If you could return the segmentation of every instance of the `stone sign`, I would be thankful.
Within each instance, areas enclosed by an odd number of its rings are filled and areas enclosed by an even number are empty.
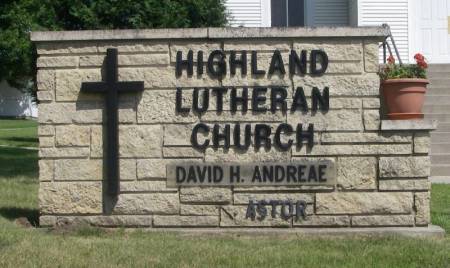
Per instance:
[[[109,227],[336,227],[425,226],[429,225],[429,134],[434,126],[426,121],[386,121],[381,115],[378,70],[378,45],[387,34],[383,28],[219,28],[54,32],[34,32],[31,36],[39,54],[37,79],[39,106],[40,225],[45,226],[80,223]]]

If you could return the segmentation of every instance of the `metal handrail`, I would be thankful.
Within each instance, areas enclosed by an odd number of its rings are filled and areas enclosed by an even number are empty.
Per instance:
[[[390,38],[390,40],[394,49],[396,55],[399,63],[401,65],[403,64],[401,59],[400,54],[397,47],[389,25],[387,24],[382,24],[382,27],[386,29],[388,34],[382,44],[383,48],[383,61],[386,65],[387,56],[386,58],[386,47],[388,50],[391,57],[393,54],[390,46],[388,42],[388,38]]]

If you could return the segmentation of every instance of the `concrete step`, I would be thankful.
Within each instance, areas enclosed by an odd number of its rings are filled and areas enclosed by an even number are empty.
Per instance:
[[[450,74],[450,64],[430,64],[428,67],[428,73],[435,72],[449,72]]]
[[[431,80],[437,78],[449,78],[450,76],[450,72],[439,72],[435,71],[437,72],[428,72],[427,75],[427,79]]]
[[[437,132],[433,131],[432,133],[431,131],[431,139],[432,143],[450,143],[450,132]]]
[[[437,155],[444,154],[450,154],[450,143],[433,143],[432,141],[430,148],[430,154],[432,155],[434,155],[439,154]]]
[[[426,114],[443,114],[447,113],[450,114],[450,104],[440,105],[435,105],[431,103],[425,103],[422,109],[422,112]]]
[[[443,123],[444,124],[450,123],[450,114],[440,113],[426,113],[425,116],[425,118],[429,119],[438,120],[438,126],[439,128],[439,124]]]
[[[450,164],[445,164],[433,165],[432,163],[431,168],[431,176],[449,176],[450,172]]]
[[[450,108],[450,95],[426,95],[424,104],[427,105],[427,104],[440,105],[448,105],[449,108]],[[449,113],[450,113],[450,109],[449,109]]]
[[[450,131],[450,123],[440,122],[438,122],[438,124],[437,129],[433,132],[446,132]]]
[[[437,184],[450,184],[450,176],[433,176],[428,179],[432,182],[430,183]]]
[[[437,78],[430,80],[429,86],[434,87],[443,87],[447,86],[450,87],[450,78]]]
[[[450,96],[450,85],[448,88],[447,86],[443,87],[434,87],[428,86],[427,89],[425,97],[439,95],[446,95]]]
[[[449,165],[450,163],[450,154],[432,154],[431,157],[431,161],[432,165]],[[450,172],[448,175],[450,176]]]

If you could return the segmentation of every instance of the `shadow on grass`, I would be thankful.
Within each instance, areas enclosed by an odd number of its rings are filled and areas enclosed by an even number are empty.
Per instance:
[[[10,141],[19,142],[36,143],[36,147],[39,140],[38,138],[30,137],[9,137],[7,138],[3,138],[3,140]]]
[[[36,209],[23,208],[9,207],[0,207],[0,216],[10,220],[13,220],[24,217],[27,218],[30,223],[34,226],[38,226],[39,220],[39,211]]]
[[[22,176],[33,178],[37,178],[38,172],[38,150],[29,150],[18,148],[5,148],[1,147],[0,150],[0,177],[8,178],[12,178]]]

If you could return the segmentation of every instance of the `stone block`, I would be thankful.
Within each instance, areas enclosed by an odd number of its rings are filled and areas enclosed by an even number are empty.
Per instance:
[[[250,200],[258,201],[261,200],[268,200],[266,201],[275,200],[291,200],[294,202],[300,201],[304,201],[307,203],[314,203],[314,194],[308,193],[234,193],[234,205],[247,205]]]
[[[161,157],[162,153],[162,143],[163,133],[161,125],[119,125],[119,153],[120,157]],[[91,134],[91,157],[101,157],[103,154],[103,131],[101,127],[92,127]]]
[[[137,117],[138,123],[190,123],[198,121],[198,116],[191,113],[187,114],[177,114],[175,106],[176,96],[175,90],[145,90],[142,95],[142,98],[140,98],[137,108]],[[183,100],[187,107],[190,107],[188,103],[192,103],[188,96],[191,94],[188,94],[184,100]]]
[[[55,226],[56,224],[56,216],[40,216],[39,219],[39,227],[48,227]]]
[[[186,187],[180,189],[180,198],[181,202],[186,203],[221,203],[226,204],[232,202],[232,192],[230,188],[220,188],[210,187],[206,188],[200,187]]]
[[[44,68],[65,67],[69,67],[74,68],[78,67],[78,57],[70,56],[60,56],[56,57],[46,56],[40,56],[37,60],[37,67],[40,68]]]
[[[152,227],[152,222],[153,216],[149,215],[108,215],[106,216],[101,215],[97,216],[56,216],[55,223],[54,225],[60,226],[69,225],[79,226],[80,225],[88,225],[100,227]]]
[[[352,226],[359,227],[365,227],[386,226],[414,226],[414,215],[373,215],[371,216],[352,216]]]
[[[190,140],[192,131],[194,125],[176,124],[171,124],[169,125],[165,125],[164,128],[164,146],[171,146],[169,145],[176,146],[190,146],[191,144]]]
[[[244,76],[242,75],[233,75],[227,74],[222,80],[222,85],[228,87],[238,87],[247,86],[252,87],[261,86],[265,87],[270,86],[282,86],[287,87],[291,85],[291,81],[289,77],[288,73],[283,75],[275,74],[270,76],[266,75],[254,75],[248,74]],[[288,71],[288,66],[284,68]],[[259,69],[263,69],[262,67],[258,67]]]
[[[226,40],[224,43],[224,50],[226,51],[237,50],[235,51],[245,50],[249,53],[254,50],[260,52],[273,52],[274,50],[285,51],[289,51],[291,48],[291,42],[278,40],[248,40],[238,39],[236,40]],[[247,56],[248,60],[252,57]]]
[[[138,179],[137,178],[137,167],[136,160],[134,159],[119,159],[119,166],[120,180],[123,181],[130,180],[130,181]]]
[[[430,192],[418,192],[414,193],[414,195],[415,200],[414,205],[416,213],[415,222],[416,220],[416,225],[424,226],[429,224],[431,223],[430,210]]]
[[[66,101],[89,100],[101,100],[103,96],[100,94],[82,93],[80,92],[82,83],[85,82],[95,82],[102,81],[101,69],[98,68],[94,69],[88,69],[66,70],[56,70],[56,101]]]
[[[365,98],[362,100],[363,108],[366,109],[379,109],[381,105],[380,104],[380,98],[378,97],[374,98]]]
[[[412,212],[413,202],[413,197],[411,192],[394,192],[390,193],[372,192],[338,192],[336,193],[316,193],[316,214],[387,214],[402,213],[406,214]]]
[[[330,109],[334,110],[335,109],[359,109],[362,107],[362,103],[361,99],[353,98],[339,98],[341,97],[335,98],[331,97],[329,100],[329,103]],[[308,102],[311,103],[313,102]]]
[[[281,112],[273,113],[268,112],[266,113],[259,113],[251,111],[244,113],[240,111],[235,113],[228,111],[219,112],[213,111],[208,111],[201,116],[201,121],[204,122],[285,122],[285,116]]]
[[[297,221],[293,220],[293,226],[296,227],[346,227],[350,226],[350,217],[348,216],[334,216],[314,215],[310,215],[312,216],[307,216],[306,219]]]
[[[51,101],[55,100],[54,99],[54,92],[52,91],[37,91],[37,99],[42,102]]]
[[[232,189],[234,193],[243,192],[247,193],[250,192],[262,192],[266,193],[273,192],[284,192],[303,191],[318,192],[334,191],[335,187],[334,186],[312,185],[301,185],[297,186],[259,186],[249,187],[241,186],[243,187],[236,186]],[[294,158],[293,157],[292,161],[296,161],[298,159]]]
[[[327,133],[322,133],[321,138],[321,144],[336,143],[412,143],[412,135],[408,133],[366,133],[368,132],[360,133],[341,133],[325,132]]]
[[[330,96],[336,97],[340,96],[359,97],[367,97],[371,96],[375,97],[379,97],[379,90],[380,80],[377,74],[366,74],[362,75],[325,75],[320,77],[304,76],[293,76],[294,88],[302,86],[305,90],[305,94],[309,96],[311,92],[310,88],[315,87],[322,89],[325,87],[329,87]]]
[[[166,178],[166,165],[167,165],[169,161],[165,159],[138,159],[137,162],[137,175],[138,179],[145,179]]]
[[[137,194],[120,194],[117,202],[114,208],[114,213],[123,214],[141,215],[144,214],[178,214],[180,206],[179,198],[177,193],[141,193]]]
[[[276,162],[289,161],[291,155],[289,151],[285,152],[278,151],[276,148],[272,148],[271,151],[266,151],[262,148],[258,151],[251,147],[250,146],[249,150],[245,151],[234,148],[232,148],[228,151],[221,149],[216,150],[212,148],[208,148],[205,153],[205,162],[238,162],[242,163],[249,162]]]
[[[55,77],[55,70],[45,69],[39,69],[36,76],[36,84],[38,91],[54,91],[56,86]]]
[[[125,55],[119,55],[118,60],[119,67],[120,66],[144,66],[165,65],[169,65],[169,54],[127,54]]]
[[[127,181],[121,183],[121,192],[125,193],[134,192],[177,192],[177,189],[171,188],[166,188],[166,182],[164,181]]]
[[[102,213],[102,182],[41,182],[39,192],[39,205],[42,214],[97,214]]]
[[[87,41],[79,42],[70,41],[72,42],[45,42],[37,43],[37,51],[38,55],[67,54],[79,54],[96,53],[97,51],[96,43],[91,41],[91,42]]]
[[[378,41],[376,40],[375,40],[368,39],[364,40],[364,66],[365,72],[374,73],[378,72],[379,70],[379,50]]]
[[[430,133],[428,132],[418,132],[414,134],[414,153],[419,153],[428,154],[430,149],[431,144]]]
[[[218,216],[219,214],[219,207],[214,205],[202,205],[197,204],[193,205],[189,204],[181,204],[180,211],[180,215],[202,216]]]
[[[153,221],[154,227],[194,227],[192,226],[199,227],[214,227],[219,225],[219,216],[181,216],[177,215],[173,216],[167,216],[155,215]]]
[[[40,137],[39,138],[39,145],[41,148],[48,147],[54,147],[55,145],[54,137],[52,136],[42,136]]]
[[[424,119],[420,119],[418,120],[382,120],[381,129],[382,130],[392,131],[393,130],[410,130],[410,131],[414,130],[421,131],[430,130],[434,130],[437,128],[437,124],[438,124],[437,120]]]
[[[353,131],[361,131],[363,127],[361,116],[361,110],[353,109],[344,109],[340,110],[332,110],[325,113],[308,114],[302,115],[299,113],[287,113],[287,122],[292,125],[296,125],[300,123],[305,124],[314,124],[314,131]]]
[[[58,148],[40,148],[39,153],[39,157],[44,158],[85,158],[89,156],[89,148],[87,147],[60,147]]]
[[[429,156],[422,156],[420,157],[381,157],[379,161],[379,171],[380,177],[386,178],[387,177],[393,178],[406,177],[428,177],[430,174],[430,167],[431,165]]]
[[[80,67],[102,67],[104,63],[106,55],[83,55],[85,56],[80,56],[79,63]]]
[[[188,77],[184,71],[182,76],[176,78],[175,68],[171,66],[164,67],[160,66],[139,67],[123,67],[119,69],[119,81],[144,81],[145,88],[164,89],[172,89],[178,87],[211,87],[220,86],[220,81],[208,75],[209,74],[197,75],[195,70],[193,77]]]
[[[65,125],[63,126],[55,126],[56,132],[56,146],[90,146],[90,126],[70,125]]]
[[[377,163],[377,159],[373,157],[339,157],[337,167],[338,167],[337,180],[337,184],[344,189],[348,190],[352,189],[363,190],[376,189],[377,172],[376,169]]]
[[[363,48],[361,40],[334,40],[331,42],[317,39],[312,41],[302,42],[294,42],[293,47],[298,53],[302,50],[308,50],[306,51],[317,50],[322,50],[326,52],[330,61],[361,61],[363,57]]]
[[[166,166],[171,163],[195,162],[201,163],[201,160],[197,159],[137,159],[137,173],[138,179],[161,179],[166,178]]]
[[[54,103],[40,103],[38,107],[39,109],[39,113],[38,122],[48,124],[59,124],[82,123],[102,123],[102,104],[95,102],[65,103]]]
[[[290,227],[292,223],[292,218],[288,219],[284,219],[280,217],[280,213],[277,213],[277,218],[272,218],[270,214],[263,220],[246,218],[247,206],[222,206],[220,210],[220,227]],[[269,212],[272,209],[268,207],[266,208]]]
[[[400,180],[396,179],[397,180],[379,180],[379,190],[384,191],[403,191],[424,190],[429,190],[430,188],[430,182],[426,179],[404,179]]]
[[[328,67],[325,73],[327,75],[342,75],[340,74],[353,75],[362,74],[364,71],[364,65],[363,61],[353,61],[349,62],[329,62]]]
[[[54,126],[50,125],[45,125],[39,124],[38,129],[38,136],[53,136],[55,134],[55,130]]]
[[[169,46],[168,42],[151,40],[128,40],[130,41],[116,40],[112,45],[110,41],[102,42],[104,41],[98,43],[98,51],[101,53],[105,53],[107,49],[113,47],[118,49],[119,53],[128,52],[147,52],[154,53],[152,52],[163,53],[169,53]]]
[[[380,118],[380,111],[378,110],[365,110],[363,111],[364,123],[364,129],[367,130],[379,130],[380,128],[381,121]]]
[[[166,158],[203,158],[203,153],[200,151],[191,147],[163,147],[163,157]]]
[[[123,125],[119,127],[119,155],[122,157],[160,157],[162,154],[161,150],[163,133],[162,126],[156,125],[135,125],[129,126]]]
[[[40,159],[39,162],[39,181],[52,181],[54,177],[54,161],[52,160],[46,160]]]
[[[314,146],[311,150],[307,150],[305,145],[300,150],[296,149],[293,149],[292,154],[294,156],[315,155],[313,156],[334,156],[361,155],[386,155],[407,154],[411,154],[412,151],[411,144],[379,144],[361,145],[358,144],[354,145],[318,145]]]
[[[91,129],[91,138],[90,153],[90,157],[94,157],[98,158],[103,156],[103,139],[104,141],[103,132],[103,127],[101,126],[92,126]]]
[[[55,160],[55,180],[57,181],[62,180],[60,181],[68,180],[72,181],[79,180],[89,180],[93,181],[96,180],[100,181],[103,177],[103,167],[102,160],[75,159],[61,159],[59,160]]]

